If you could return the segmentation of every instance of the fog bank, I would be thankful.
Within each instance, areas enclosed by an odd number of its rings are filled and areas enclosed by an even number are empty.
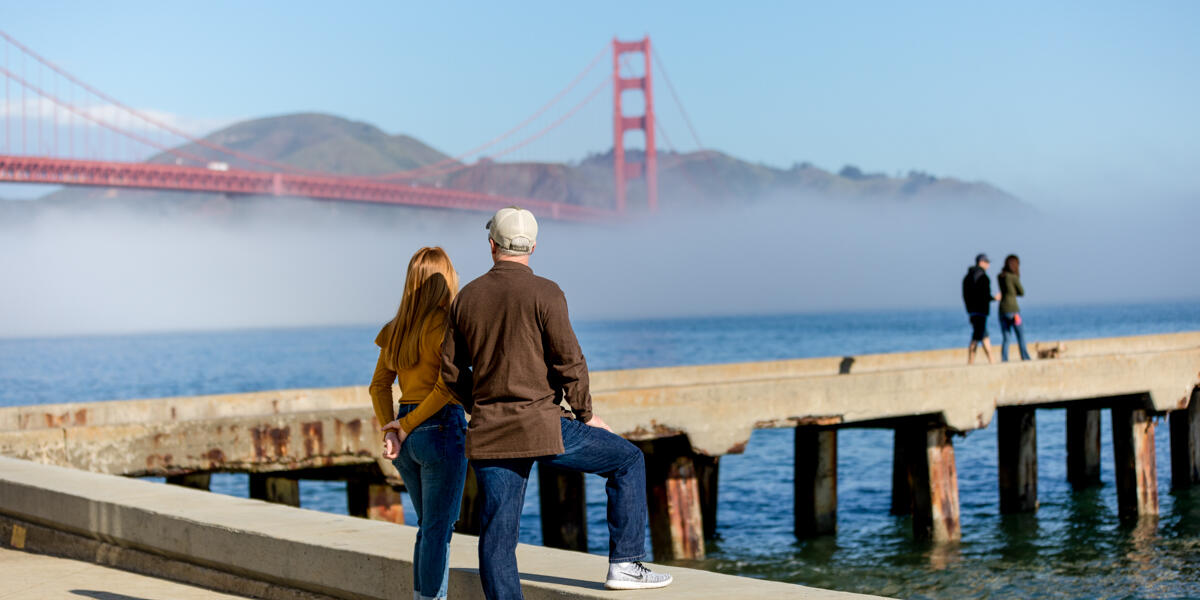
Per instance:
[[[960,308],[959,283],[974,255],[982,250],[992,257],[994,276],[1007,252],[1021,255],[1026,310],[1044,304],[1200,298],[1200,282],[1195,265],[1200,249],[1195,229],[1200,209],[1183,202],[1151,213],[1002,215],[950,210],[942,206],[789,199],[699,212],[679,211],[608,226],[543,222],[533,269],[557,281],[566,292],[574,319],[688,316],[929,307]],[[203,214],[147,214],[137,210],[46,211],[21,222],[0,222],[0,278],[0,337],[210,329],[380,323],[390,318],[400,297],[408,257],[422,245],[441,245],[450,253],[465,283],[489,268],[484,215],[381,207],[345,212],[313,200],[238,200],[244,209],[231,217]]]

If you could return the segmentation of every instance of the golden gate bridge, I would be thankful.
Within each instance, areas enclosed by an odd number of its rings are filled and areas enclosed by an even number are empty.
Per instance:
[[[241,151],[185,131],[146,110],[137,110],[91,85],[0,30],[0,44],[4,45],[4,104],[0,182],[312,198],[331,201],[361,202],[488,212],[510,205],[521,205],[553,219],[578,221],[618,219],[630,212],[627,190],[631,180],[640,179],[645,184],[645,209],[653,213],[658,207],[658,164],[656,130],[672,150],[670,139],[655,118],[652,88],[652,58],[661,73],[698,148],[701,143],[648,37],[634,41],[613,40],[570,83],[524,121],[466,152],[424,166],[386,174],[353,176],[310,170]],[[494,159],[522,149],[563,124],[608,88],[613,94],[613,167],[615,196],[611,207],[596,207],[532,198],[510,197],[470,190],[441,187],[430,180],[472,167],[468,160],[490,150],[486,158]],[[613,73],[547,126],[515,138],[557,105],[593,71],[607,54],[611,54]],[[642,131],[645,143],[640,162],[628,159],[625,149],[625,132]],[[644,109],[641,115],[623,115],[622,94],[631,90],[641,92]],[[641,74],[634,74],[629,56],[641,54]],[[155,161],[144,158],[157,152]]]

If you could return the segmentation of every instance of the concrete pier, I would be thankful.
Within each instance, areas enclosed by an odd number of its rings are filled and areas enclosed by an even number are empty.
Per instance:
[[[966,366],[960,349],[736,364],[594,372],[591,378],[595,409],[618,433],[642,446],[647,460],[652,538],[656,557],[703,558],[705,541],[717,534],[716,507],[719,457],[744,450],[753,429],[796,427],[796,533],[803,536],[829,534],[836,526],[836,430],[859,427],[895,429],[892,482],[894,514],[913,514],[914,534],[936,540],[954,540],[960,535],[957,476],[951,439],[998,422],[1001,501],[1005,512],[1036,509],[1036,408],[1067,408],[1068,477],[1076,489],[1099,483],[1100,410],[1113,410],[1118,486],[1123,515],[1157,513],[1152,433],[1154,416],[1169,415],[1172,425],[1173,485],[1194,484],[1200,476],[1195,389],[1200,382],[1200,332],[1040,343],[1031,347],[1040,360]],[[185,486],[212,472],[251,472],[256,497],[294,505],[297,480],[311,478],[353,479],[367,486],[368,514],[384,519],[396,504],[384,496],[371,511],[370,490],[403,485],[390,462],[379,458],[382,449],[366,386],[316,390],[292,390],[210,396],[0,408],[0,454],[100,473],[165,476]],[[542,501],[547,541],[580,548],[576,484],[554,475]],[[459,531],[473,531],[474,488],[469,474]],[[348,490],[348,502],[361,514],[362,487]]]

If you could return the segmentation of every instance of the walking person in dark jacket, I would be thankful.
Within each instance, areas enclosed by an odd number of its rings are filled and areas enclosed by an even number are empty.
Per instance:
[[[530,211],[512,207],[499,210],[488,224],[493,268],[463,288],[450,307],[447,332],[442,347],[442,379],[471,415],[465,450],[474,468],[482,496],[479,566],[484,595],[490,600],[516,600],[523,597],[515,553],[526,486],[534,462],[570,470],[598,474],[607,479],[609,544],[609,564],[604,587],[623,590],[659,588],[672,583],[672,575],[655,572],[643,565],[647,509],[644,457],[636,446],[616,434],[592,410],[588,367],[569,320],[565,295],[553,281],[535,275],[528,262],[536,246],[538,224]]]
[[[1022,360],[1031,360],[1023,338],[1023,329],[1017,297],[1025,295],[1020,279],[1020,262],[1018,256],[1010,254],[1006,257],[1004,267],[998,277],[998,284],[1001,294],[1001,298],[998,310],[998,315],[1002,332],[1002,361],[1008,361],[1008,348],[1010,333],[1014,331]]]
[[[990,342],[986,328],[987,317],[990,311],[990,303],[1000,299],[1000,294],[991,294],[990,279],[986,272],[990,264],[988,257],[982,253],[976,256],[975,266],[970,267],[962,283],[962,291],[964,303],[972,328],[972,335],[968,350],[968,365],[973,363],[977,347],[981,344],[989,363],[993,363]]]

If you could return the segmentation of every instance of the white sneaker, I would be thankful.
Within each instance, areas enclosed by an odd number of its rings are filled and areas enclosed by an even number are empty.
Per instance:
[[[610,563],[605,584],[606,588],[614,590],[628,590],[662,588],[672,583],[673,577],[669,574],[652,572],[639,561],[632,562]]]

